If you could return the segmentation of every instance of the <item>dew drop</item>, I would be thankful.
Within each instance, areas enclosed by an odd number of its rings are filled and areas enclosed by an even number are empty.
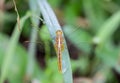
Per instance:
[[[65,61],[62,61],[62,71],[63,75],[67,70],[67,66],[68,67],[65,63]]]
[[[63,68],[62,71],[63,75],[67,70],[67,68]]]

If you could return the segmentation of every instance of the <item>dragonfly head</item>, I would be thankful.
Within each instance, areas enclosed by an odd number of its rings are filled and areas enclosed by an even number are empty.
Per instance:
[[[56,33],[56,35],[62,35],[62,31],[61,30],[57,30]]]

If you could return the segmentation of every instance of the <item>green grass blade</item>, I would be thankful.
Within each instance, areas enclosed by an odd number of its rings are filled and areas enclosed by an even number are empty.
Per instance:
[[[98,43],[102,43],[106,41],[107,39],[108,41],[108,39],[116,30],[120,24],[120,11],[117,12],[103,24],[100,28],[100,29],[94,38],[94,42],[100,44]]]
[[[3,83],[7,76],[9,68],[9,66],[11,63],[12,58],[13,58],[17,43],[22,30],[24,24],[26,20],[29,16],[28,12],[22,19],[21,17],[20,24],[21,28],[20,32],[18,29],[18,25],[16,25],[16,26],[13,33],[11,38],[10,41],[9,46],[8,46],[6,51],[5,58],[4,58],[2,66],[1,71],[0,83]]]
[[[56,36],[56,34],[55,34],[57,30],[61,30],[61,28],[53,11],[49,5],[46,0],[37,0],[39,6],[44,19],[46,24],[48,28],[52,38],[55,38]],[[64,83],[73,83],[72,72],[70,61],[68,50],[66,44],[65,40],[64,38],[64,43],[65,47],[64,51],[62,53],[62,66],[64,81]],[[52,40],[53,44],[55,44],[55,39]]]
[[[28,56],[27,67],[26,74],[28,77],[27,76],[28,80],[27,78],[28,82],[31,78],[34,72],[34,67],[35,69],[34,65],[35,67],[35,55],[34,57],[35,53],[36,48],[35,50],[36,46],[36,43],[29,43]],[[39,13],[38,8],[36,2],[37,1],[29,0],[29,3],[32,14],[34,14],[35,13],[38,17],[40,15],[40,11]],[[36,42],[37,36],[37,29],[36,28],[32,28],[30,39],[30,42]],[[31,21],[33,25],[38,25],[39,23],[39,19],[31,16]]]

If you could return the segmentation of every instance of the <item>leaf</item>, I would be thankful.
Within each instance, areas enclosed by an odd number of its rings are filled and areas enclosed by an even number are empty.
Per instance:
[[[33,74],[35,70],[35,62],[36,64],[35,59],[35,55],[36,47],[36,43],[35,43],[37,39],[37,29],[36,28],[32,28],[31,34],[30,37],[30,42],[34,42],[33,43],[29,43],[28,54],[28,55],[27,59],[28,57],[27,61],[26,74],[26,80],[24,81],[29,82],[33,76]],[[36,1],[30,0],[29,1],[29,3],[30,9],[33,15],[33,13],[34,13],[39,16],[40,12],[41,11],[36,11],[38,10],[37,3]],[[31,16],[30,18],[33,25],[37,25],[38,27],[39,21],[40,20]]]
[[[22,83],[22,82],[24,75],[26,66],[26,62],[27,56],[26,58],[27,52],[26,54],[25,47],[24,49],[21,45],[17,45],[17,47],[15,51],[14,56],[12,59],[12,61],[10,65],[10,68],[8,68],[9,75],[7,76],[9,81],[9,82],[14,83]],[[0,63],[0,68],[2,66],[2,62],[5,57],[4,54],[5,56],[6,49],[9,43],[9,39],[6,35],[2,34],[0,34],[0,60],[1,58]]]
[[[28,12],[20,21],[21,30],[19,32],[17,28],[18,28],[17,24],[16,26],[13,33],[11,38],[9,42],[9,44],[6,51],[2,66],[1,71],[0,83],[4,83],[3,82],[7,76],[8,72],[8,70],[10,66],[9,66],[12,61],[12,58],[15,56],[13,56],[15,52],[16,47],[20,34],[24,24],[28,17],[30,16]]]
[[[93,40],[96,44],[101,44],[107,41],[117,29],[120,24],[120,11],[117,12],[110,17],[100,28],[100,29],[96,34]]]
[[[59,24],[57,19],[52,9],[46,0],[37,0],[39,8],[40,8],[41,12],[46,24],[51,36],[51,38],[55,38],[56,36],[56,34],[55,34],[57,30],[61,30],[62,31],[60,24]],[[72,72],[70,61],[68,50],[66,46],[67,46],[66,43],[65,39],[64,38],[64,34],[63,36],[64,44],[65,48],[63,52],[62,53],[62,66],[63,74],[64,82],[67,83],[73,83]],[[53,44],[54,46],[56,41],[55,40],[55,39],[52,40]]]

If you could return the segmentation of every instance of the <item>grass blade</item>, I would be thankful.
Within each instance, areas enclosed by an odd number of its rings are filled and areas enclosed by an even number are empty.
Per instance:
[[[25,22],[29,16],[28,12],[22,19],[21,17],[20,23],[21,29],[19,32],[18,29],[18,25],[16,25],[16,26],[13,33],[11,38],[10,41],[9,45],[6,52],[5,57],[3,61],[2,68],[1,67],[1,72],[0,83],[3,83],[7,76],[8,72],[9,66],[11,63],[12,58],[13,58],[16,47],[19,37],[21,33],[21,31],[22,29]]]
[[[35,53],[36,48],[35,50],[36,47],[36,43],[29,43],[28,56],[27,67],[26,74],[28,79],[26,80],[29,81],[30,80],[34,72],[35,64],[35,55],[34,57]],[[40,13],[38,10],[37,12],[38,8],[35,1],[31,0],[29,0],[29,3],[32,14],[34,14],[35,13],[38,17],[40,14]],[[30,39],[30,42],[36,42],[37,36],[37,29],[36,28],[32,28]],[[37,25],[39,24],[39,19],[36,18],[31,16],[31,20],[33,25]],[[33,27],[34,27],[35,26],[33,26]]]
[[[100,28],[100,29],[94,38],[94,42],[98,44],[101,43],[105,42],[107,39],[108,41],[108,39],[116,30],[120,24],[120,11],[117,12],[103,24]]]
[[[16,5],[15,0],[13,0],[14,6],[15,6],[15,10],[17,14],[17,18],[18,28],[20,32],[20,18]]]
[[[52,38],[55,38],[56,36],[56,34],[55,34],[57,30],[61,30],[61,28],[54,13],[49,5],[46,0],[37,0],[39,6],[44,19],[46,23],[48,29],[50,33]],[[73,83],[72,74],[71,66],[70,61],[68,50],[66,45],[66,41],[65,43],[64,41],[65,48],[63,52],[62,53],[62,66],[64,81],[64,83]],[[55,44],[55,39],[52,40],[53,44]],[[65,39],[63,40],[65,41]]]

